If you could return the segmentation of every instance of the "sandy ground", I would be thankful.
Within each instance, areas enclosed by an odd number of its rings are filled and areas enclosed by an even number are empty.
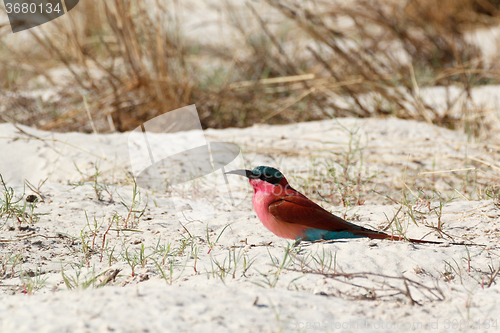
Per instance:
[[[495,273],[500,266],[498,240],[500,229],[498,200],[462,191],[468,170],[433,174],[424,172],[461,169],[471,157],[482,162],[475,167],[498,177],[498,170],[485,167],[486,160],[495,163],[495,146],[470,142],[465,135],[423,123],[393,119],[341,119],[282,126],[256,126],[244,129],[208,130],[203,133],[208,141],[236,142],[242,149],[241,157],[248,168],[263,164],[272,165],[282,170],[294,187],[306,193],[329,210],[358,224],[374,228],[388,227],[387,232],[398,234],[398,228],[409,237],[445,241],[441,246],[363,239],[297,245],[277,237],[263,227],[252,210],[250,185],[236,177],[229,180],[235,205],[230,205],[220,172],[166,191],[149,192],[142,188],[134,200],[127,143],[128,133],[104,135],[42,132],[31,128],[0,123],[1,173],[7,186],[14,189],[18,209],[25,209],[19,220],[5,213],[1,216],[0,257],[0,331],[87,332],[221,331],[266,332],[291,331],[431,331],[442,332],[452,330],[486,332],[498,330],[500,288]],[[347,172],[368,181],[359,190],[365,204],[341,206],[342,192],[328,172],[341,168],[346,156],[351,156],[352,169]],[[41,199],[32,210],[24,198],[34,192],[22,184],[26,178]],[[189,134],[183,133],[177,140],[170,138],[168,144],[182,145],[189,141]],[[486,246],[450,245],[447,234],[455,241]],[[408,204],[398,193],[407,188]],[[433,194],[431,188],[441,192],[442,199]],[[418,195],[418,188],[427,189],[427,194]],[[4,201],[6,190],[1,189],[1,197]],[[442,232],[434,231],[440,222]],[[415,222],[408,218],[413,211]],[[96,165],[99,175],[95,181]]]
[[[166,331],[317,332],[459,331],[490,332],[499,330],[500,213],[499,199],[487,191],[489,185],[498,185],[500,174],[498,132],[492,129],[490,141],[476,142],[465,134],[422,123],[388,118],[384,119],[344,119],[279,126],[256,126],[244,129],[210,130],[203,132],[208,141],[235,142],[243,150],[238,160],[250,168],[263,164],[280,168],[293,186],[332,212],[361,225],[411,237],[445,242],[441,245],[361,239],[293,246],[293,242],[278,238],[262,226],[251,206],[251,189],[245,181],[231,177],[227,187],[220,171],[193,182],[162,191],[133,190],[127,132],[107,135],[44,132],[31,128],[0,123],[0,172],[6,185],[0,188],[0,332],[162,332]],[[466,103],[458,87],[421,89],[418,97],[441,113],[464,115],[464,110],[486,112],[490,127],[500,129],[498,106],[499,86],[485,86],[472,89],[472,102]],[[187,36],[234,44],[235,37],[230,27],[221,24],[215,1],[196,3],[183,15]],[[497,28],[472,32],[467,39],[476,43],[490,63],[496,61],[498,46]],[[185,133],[163,143],[177,147],[192,144],[192,136]],[[35,97],[50,98],[50,90],[27,92]],[[30,34],[26,30],[10,40],[16,43]],[[24,200],[32,193],[39,198],[35,205]],[[483,245],[449,245],[450,241]],[[5,202],[14,190],[13,205]],[[247,12],[246,5],[235,8]]]

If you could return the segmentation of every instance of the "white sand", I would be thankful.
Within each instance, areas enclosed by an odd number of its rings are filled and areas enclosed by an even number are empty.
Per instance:
[[[238,207],[229,206],[217,196],[221,178],[211,175],[172,193],[148,193],[145,214],[137,220],[130,219],[128,227],[136,231],[108,231],[102,262],[101,255],[103,236],[114,214],[125,218],[129,212],[119,201],[131,202],[132,188],[123,171],[128,168],[127,133],[95,136],[78,133],[48,133],[21,126],[24,131],[42,139],[29,138],[9,124],[0,124],[1,172],[7,184],[22,194],[22,179],[27,179],[36,187],[40,180],[49,178],[41,188],[45,200],[37,204],[35,213],[45,213],[29,230],[6,230],[9,225],[18,226],[11,220],[1,229],[0,258],[4,263],[0,283],[0,331],[4,332],[211,331],[275,332],[280,331],[379,331],[405,330],[445,332],[466,319],[479,332],[496,331],[484,320],[496,320],[500,317],[498,277],[488,289],[492,271],[500,266],[498,243],[500,209],[491,201],[467,201],[462,197],[445,204],[442,213],[443,231],[458,241],[465,240],[488,246],[419,245],[410,243],[362,239],[302,245],[291,252],[296,257],[282,266],[289,241],[278,238],[263,227],[252,210],[248,184],[236,178],[230,179]],[[240,145],[248,168],[264,164],[279,167],[297,189],[307,192],[313,184],[307,184],[304,179],[317,177],[315,160],[340,162],[349,142],[346,130],[360,129],[353,137],[361,143],[366,174],[378,174],[374,179],[380,191],[401,183],[412,173],[460,168],[466,155],[486,160],[495,157],[486,146],[468,143],[465,135],[422,123],[392,119],[341,119],[283,126],[256,126],[245,129],[209,130],[204,132],[209,141],[230,141]],[[386,226],[401,206],[392,204],[380,205],[380,195],[371,195],[366,204],[348,209],[321,204],[358,224],[378,228]],[[437,213],[425,214],[416,225],[400,212],[399,216],[408,237],[438,240],[439,235],[423,224],[437,224]],[[114,202],[104,190],[99,202],[90,181],[75,188],[67,183],[86,180],[75,166],[86,176],[93,175],[96,161],[101,172],[100,183],[108,182]],[[118,275],[104,287],[84,289],[85,282],[104,272],[119,269]],[[20,271],[37,273],[45,280],[30,296],[22,292],[35,284],[36,277],[20,279]],[[368,274],[349,279],[301,272],[302,269],[337,273]],[[135,267],[134,276],[126,258],[138,257],[142,245],[147,260]],[[90,247],[95,233],[94,251],[85,259],[83,242]],[[172,248],[164,263],[160,248],[169,244]],[[407,277],[410,297],[421,305],[411,305],[402,277]],[[142,210],[146,203],[146,190],[141,190],[142,200],[137,210]],[[64,283],[62,269],[70,284],[76,288],[70,291]],[[430,186],[432,180],[421,174],[422,182]],[[439,178],[443,191],[447,192],[445,178]],[[414,210],[428,211],[424,202]],[[431,209],[440,203],[430,199]],[[184,228],[179,221],[179,214],[185,220]],[[221,235],[209,254],[210,245]],[[167,277],[162,279],[158,264]],[[322,258],[333,262],[322,265]],[[93,226],[94,216],[97,222],[97,232]],[[235,268],[233,257],[240,258]],[[101,276],[94,286],[105,280]]]

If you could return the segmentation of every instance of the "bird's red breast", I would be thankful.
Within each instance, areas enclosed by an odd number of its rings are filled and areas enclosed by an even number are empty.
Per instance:
[[[302,236],[307,226],[294,223],[290,223],[285,220],[279,219],[272,213],[269,208],[274,203],[279,202],[283,197],[299,195],[302,196],[301,194],[290,187],[284,177],[283,177],[279,185],[276,186],[267,182],[257,179],[250,179],[249,182],[254,189],[253,205],[258,217],[265,227],[276,235],[284,238],[295,239]]]

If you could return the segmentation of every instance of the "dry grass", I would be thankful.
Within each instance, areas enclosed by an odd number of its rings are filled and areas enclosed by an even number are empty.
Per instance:
[[[185,37],[181,12],[186,10],[178,1],[156,1],[157,11],[152,11],[149,5],[128,0],[97,1],[90,0],[78,5],[74,11],[46,26],[30,30],[32,41],[28,49],[12,46],[5,36],[8,31],[3,28],[4,36],[0,41],[0,85],[5,90],[0,95],[6,107],[2,114],[5,120],[33,124],[43,129],[61,131],[91,131],[90,123],[82,99],[88,102],[99,131],[128,131],[157,115],[196,102],[203,127],[249,126],[256,123],[284,123],[344,116],[365,117],[391,115],[407,119],[418,119],[453,128],[465,128],[462,116],[439,113],[420,99],[419,88],[429,86],[459,86],[468,97],[471,88],[481,84],[497,82],[498,70],[492,65],[485,63],[478,51],[464,40],[464,31],[497,24],[499,3],[493,0],[450,0],[438,3],[426,0],[413,0],[405,2],[356,0],[347,5],[343,2],[318,1],[268,0],[256,3],[248,2],[243,9],[227,2],[222,6],[221,24],[231,27],[234,39],[220,44]],[[43,99],[22,95],[22,90],[52,87],[59,98]],[[470,123],[467,128],[476,134],[483,130],[484,116],[465,117]],[[62,80],[56,69],[65,68],[71,78]],[[46,79],[33,81],[39,75]]]

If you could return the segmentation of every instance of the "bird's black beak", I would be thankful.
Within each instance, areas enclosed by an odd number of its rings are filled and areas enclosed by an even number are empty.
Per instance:
[[[253,174],[252,171],[248,170],[240,169],[239,170],[235,170],[224,173],[227,174],[234,174],[246,177],[250,179],[254,179],[259,178],[259,177]]]

